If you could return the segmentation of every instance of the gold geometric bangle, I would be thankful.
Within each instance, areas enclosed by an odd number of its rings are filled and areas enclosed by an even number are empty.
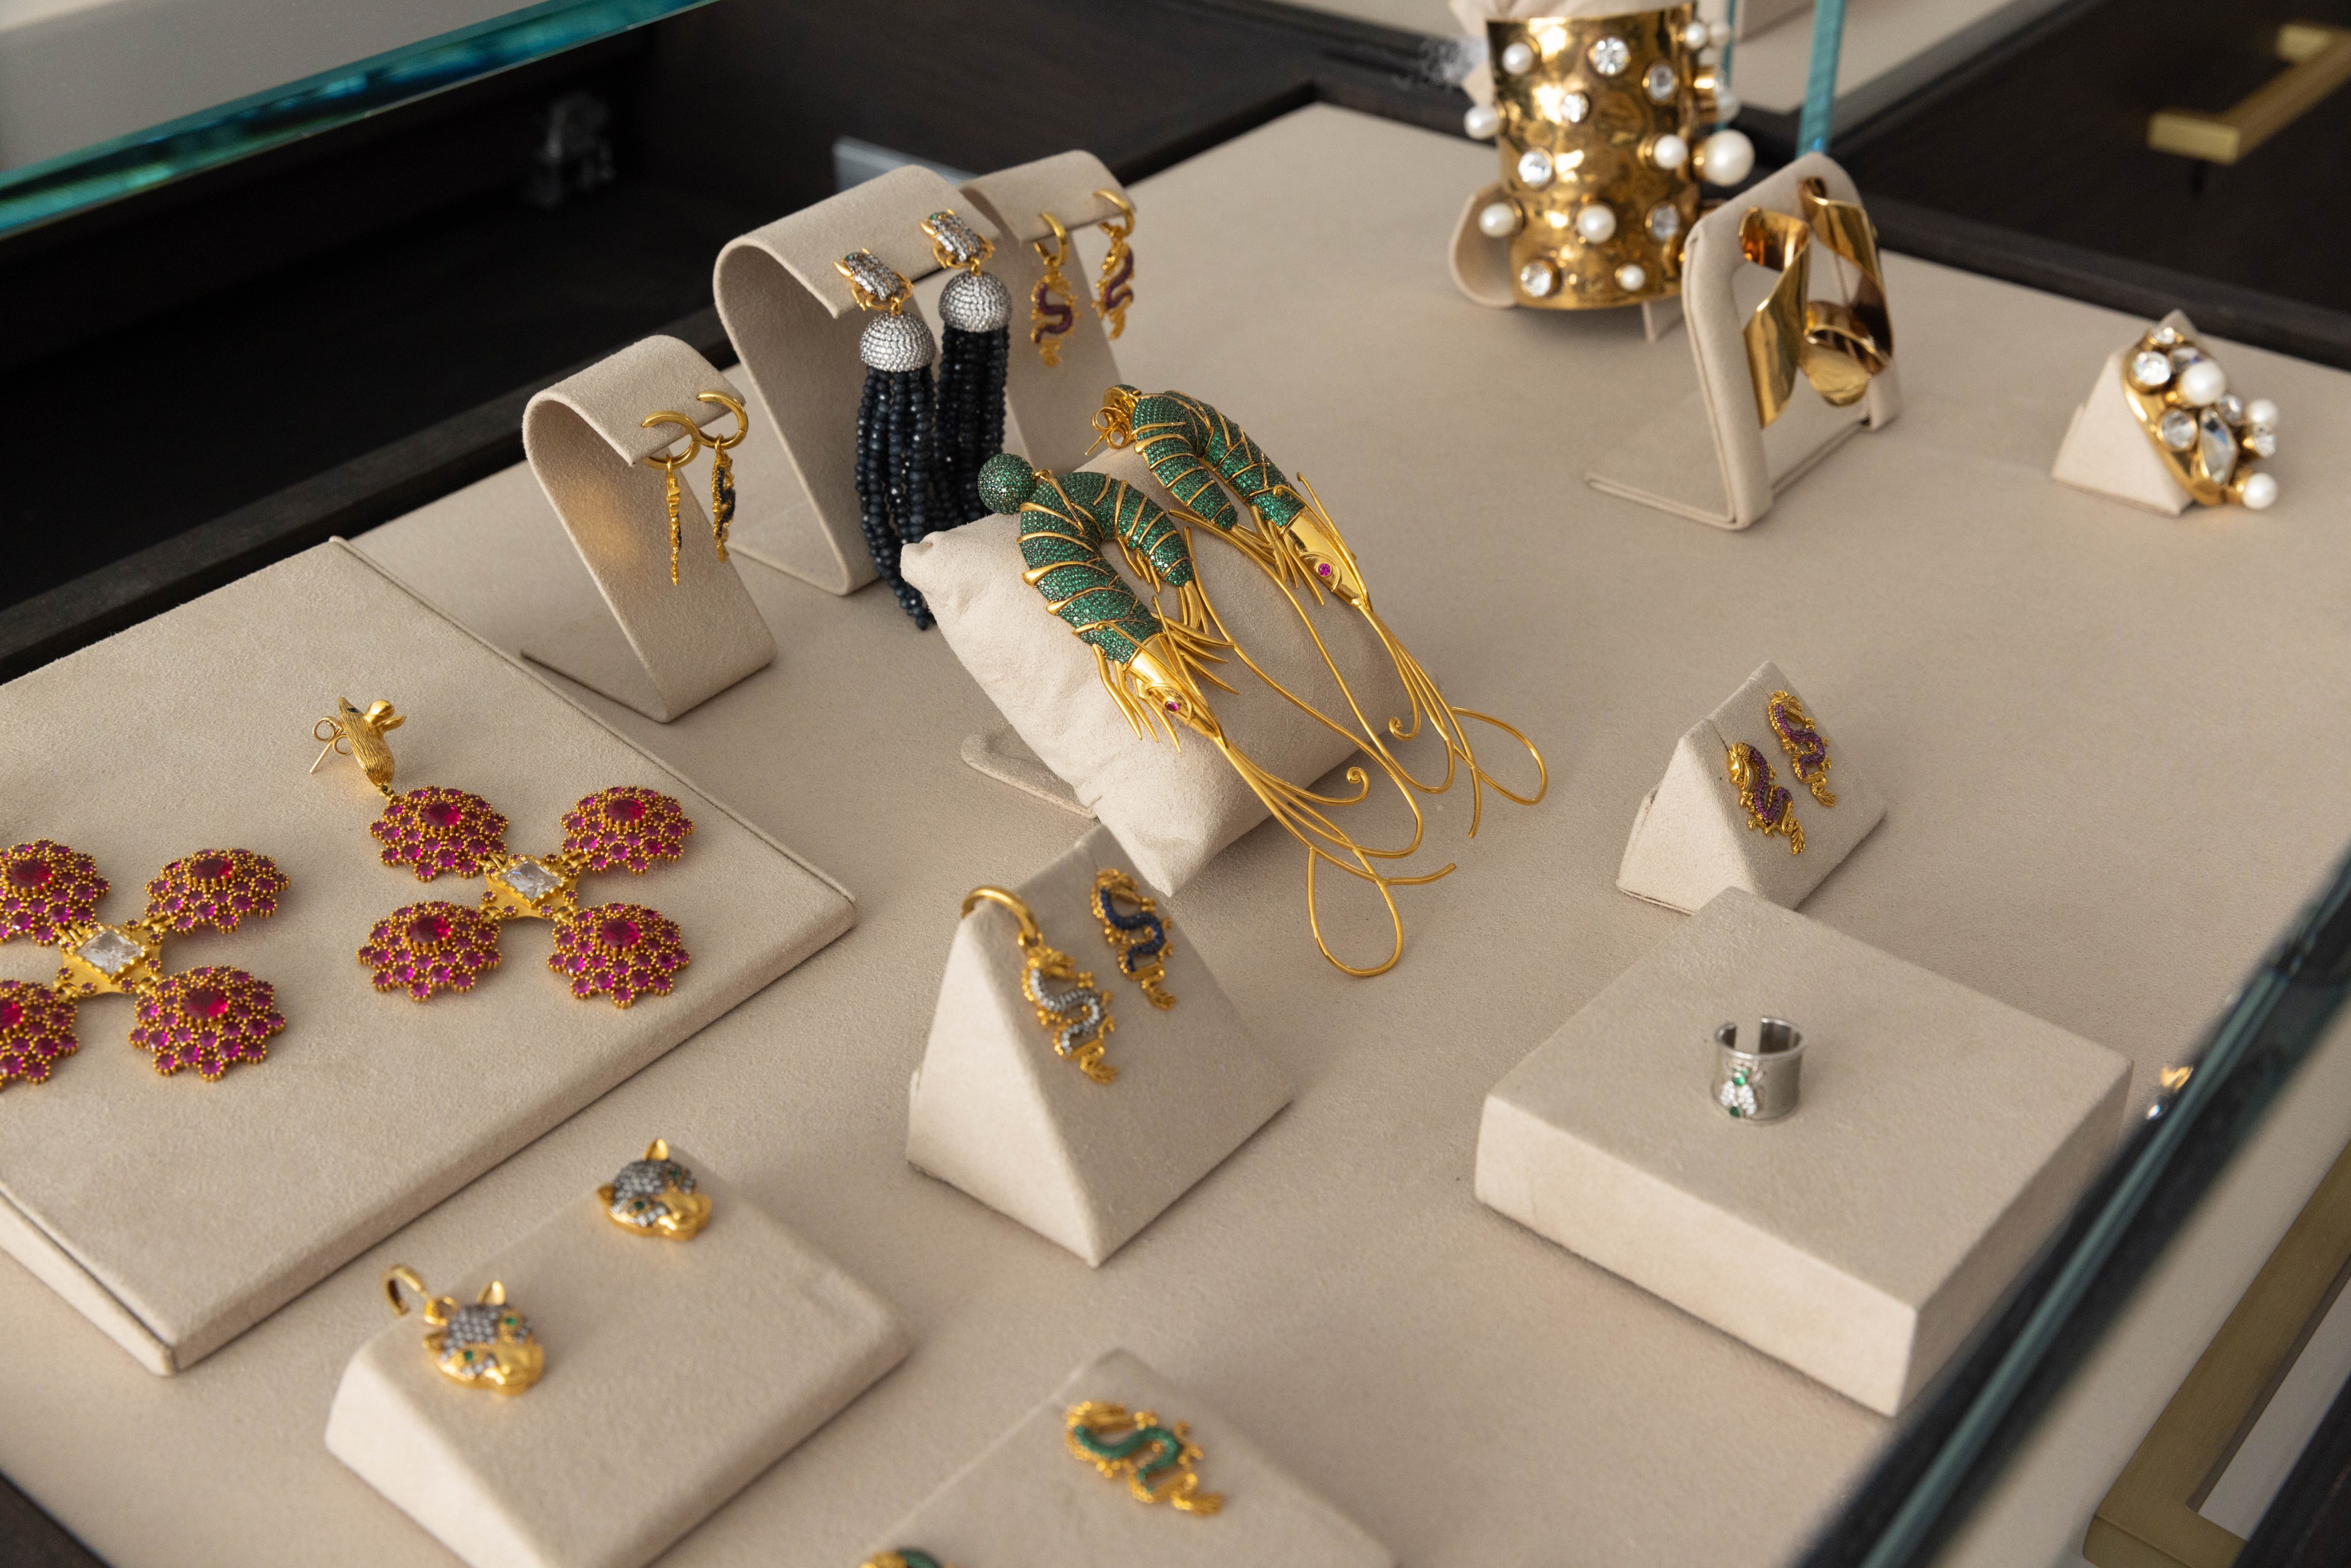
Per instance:
[[[2233,502],[2262,510],[2274,502],[2278,491],[2275,477],[2252,470],[2252,462],[2275,455],[2277,407],[2268,399],[2243,400],[2229,390],[2226,372],[2194,340],[2166,325],[2150,329],[2124,358],[2123,384],[2129,403],[2169,474],[2198,503],[2211,506]]]
[[[1768,427],[1785,411],[1800,371],[1826,403],[1842,408],[1858,402],[1893,357],[1893,336],[1873,225],[1863,207],[1827,197],[1825,182],[1813,177],[1799,183],[1800,217],[1756,206],[1743,214],[1739,234],[1745,259],[1782,274],[1769,296],[1754,311],[1742,330],[1760,424]],[[1808,298],[1812,246],[1816,242],[1855,267],[1858,274],[1850,304]]]
[[[1105,1086],[1115,1082],[1118,1069],[1105,1061],[1104,1037],[1116,1028],[1108,994],[1095,986],[1092,973],[1078,970],[1070,956],[1047,945],[1030,908],[1016,895],[1001,888],[984,886],[974,889],[962,904],[962,915],[967,916],[979,903],[993,903],[1009,912],[1019,924],[1017,942],[1025,960],[1020,989],[1049,1036],[1056,1054],[1073,1062],[1089,1080]]]

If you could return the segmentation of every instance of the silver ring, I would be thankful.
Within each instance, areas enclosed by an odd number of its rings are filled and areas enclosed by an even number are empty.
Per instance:
[[[1795,1110],[1799,1102],[1803,1039],[1802,1032],[1786,1020],[1767,1017],[1760,1019],[1755,1051],[1739,1050],[1739,1025],[1726,1021],[1715,1031],[1716,1057],[1713,1100],[1736,1121],[1764,1122],[1779,1120]]]

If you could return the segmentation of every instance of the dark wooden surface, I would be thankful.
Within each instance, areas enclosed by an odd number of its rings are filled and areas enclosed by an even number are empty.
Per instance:
[[[104,1563],[0,1476],[0,1568],[105,1568]]]

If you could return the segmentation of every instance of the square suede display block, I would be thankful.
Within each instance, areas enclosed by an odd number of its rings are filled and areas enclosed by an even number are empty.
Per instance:
[[[325,1437],[329,1450],[475,1568],[639,1568],[827,1421],[906,1356],[913,1339],[887,1303],[728,1186],[686,1149],[672,1149],[713,1204],[707,1228],[688,1242],[628,1232],[610,1221],[593,1191],[583,1192],[492,1263],[450,1286],[425,1273],[429,1286],[467,1302],[492,1279],[506,1285],[509,1305],[527,1317],[547,1359],[540,1382],[517,1396],[458,1385],[441,1375],[421,1345],[427,1328],[416,1312],[388,1324],[350,1359],[337,1390]]]
[[[166,970],[231,964],[272,983],[287,1024],[261,1063],[234,1067],[217,1082],[161,1077],[128,1041],[131,999],[99,997],[79,1008],[79,1047],[44,1084],[11,1086],[0,1109],[0,1244],[154,1372],[183,1369],[548,1130],[843,933],[855,916],[845,891],[633,747],[339,541],[315,549],[0,687],[0,791],[11,839],[54,838],[94,857],[112,883],[98,918],[120,923],[141,913],[143,882],[167,862],[205,848],[238,846],[273,857],[290,882],[275,917],[169,940]],[[417,1002],[375,991],[354,954],[377,921],[412,902],[476,903],[482,883],[445,876],[428,883],[381,863],[369,828],[384,803],[353,762],[332,757],[311,776],[311,725],[341,697],[392,700],[408,721],[391,736],[400,790],[428,782],[474,791],[507,816],[510,850],[542,853],[559,847],[564,810],[606,786],[641,785],[678,797],[696,826],[682,858],[639,877],[614,871],[581,878],[580,904],[646,904],[679,924],[692,958],[671,993],[627,1008],[576,1000],[547,966],[552,933],[543,921],[512,922],[502,935],[502,963],[471,992]],[[47,981],[56,955],[18,940],[0,948],[0,975]]]
[[[1882,1414],[1895,1414],[1940,1367],[2063,1216],[2100,1164],[2118,1130],[2130,1067],[2122,1056],[1740,890],[1728,890],[1605,988],[1498,1084],[1486,1100],[1476,1159],[1479,1200]],[[1749,1039],[1763,1014],[1789,1019],[1805,1033],[1802,1103],[1784,1122],[1742,1124],[1710,1098],[1714,1029],[1735,1019]]]

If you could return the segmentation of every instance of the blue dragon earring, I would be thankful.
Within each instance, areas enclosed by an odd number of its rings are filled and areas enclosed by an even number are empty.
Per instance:
[[[1105,940],[1113,950],[1120,972],[1137,984],[1153,1008],[1164,1010],[1173,1007],[1177,998],[1165,989],[1165,964],[1173,950],[1166,921],[1157,911],[1155,901],[1144,894],[1128,873],[1110,868],[1098,873],[1091,898],[1093,912],[1102,924]]]

